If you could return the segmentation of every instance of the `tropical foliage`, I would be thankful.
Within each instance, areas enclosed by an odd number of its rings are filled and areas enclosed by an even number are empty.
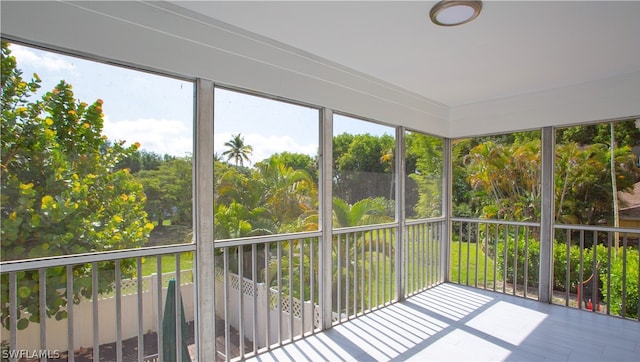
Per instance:
[[[144,209],[146,198],[143,187],[130,173],[128,169],[115,169],[118,163],[135,152],[139,145],[124,147],[122,142],[111,143],[102,134],[103,120],[101,99],[91,104],[76,101],[71,86],[63,81],[39,99],[34,99],[34,94],[40,86],[40,80],[35,73],[32,80],[24,80],[7,43],[2,42],[2,100],[1,177],[2,261],[139,247],[146,243],[153,228]],[[36,281],[43,283],[36,271],[18,274],[19,328],[25,328],[29,321],[36,322],[41,320]],[[72,302],[66,300],[66,292],[59,292],[58,288],[64,287],[66,274],[64,268],[52,268],[46,273],[47,293],[46,315],[65,318],[64,306]],[[79,281],[74,284],[74,303],[91,294],[91,286],[81,281],[90,275],[91,269],[80,264],[73,269]],[[8,301],[8,275],[2,275],[2,301]],[[8,303],[2,302],[2,323],[7,327]],[[102,276],[99,289],[105,290],[111,287]],[[104,267],[113,272],[113,263],[105,263]],[[125,274],[131,266],[124,262],[123,267]]]

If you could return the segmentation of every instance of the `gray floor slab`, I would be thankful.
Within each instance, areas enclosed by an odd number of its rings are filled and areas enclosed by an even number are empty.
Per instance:
[[[249,360],[258,361],[546,361],[640,361],[640,322],[621,319],[482,290],[451,284],[443,284],[405,300],[336,326],[328,330],[257,356]]]

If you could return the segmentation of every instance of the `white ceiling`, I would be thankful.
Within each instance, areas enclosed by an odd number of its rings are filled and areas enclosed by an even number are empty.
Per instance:
[[[369,75],[449,106],[456,106],[574,85],[640,71],[640,2],[588,1],[486,1],[479,17],[471,23],[457,27],[439,27],[429,21],[429,10],[435,2],[421,1],[319,1],[276,2],[268,1],[174,1],[176,5],[291,46]]]

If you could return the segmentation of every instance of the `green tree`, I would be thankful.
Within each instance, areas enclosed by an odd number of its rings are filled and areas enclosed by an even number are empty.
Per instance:
[[[440,216],[442,213],[442,190],[443,180],[442,176],[443,164],[443,139],[416,133],[411,133],[406,136],[407,145],[406,149],[407,173],[412,181],[417,185],[416,190],[418,197],[411,205],[406,205],[413,207],[412,213],[419,218],[424,218]],[[407,203],[409,203],[410,195],[409,183],[407,181]]]
[[[483,216],[490,218],[500,218],[518,220],[538,220],[540,213],[540,176],[541,164],[540,141],[535,140],[522,143],[517,142],[510,145],[497,144],[491,141],[484,142],[473,148],[466,157],[466,164],[469,169],[467,180],[475,190],[481,190],[488,198],[484,201]]]
[[[395,146],[395,138],[389,135],[377,136],[366,134],[353,135],[345,133],[333,138],[334,162],[334,195],[352,203],[371,197],[389,197],[389,191],[392,186],[392,174],[393,164],[389,155],[389,150],[393,150]]]
[[[139,149],[119,162],[116,167],[118,169],[122,169],[127,168],[133,174],[143,170],[154,170],[158,169],[164,160],[161,156],[153,152],[146,151],[141,149]]]
[[[172,225],[192,226],[192,161],[190,157],[179,158],[174,157],[160,163],[157,169],[151,170],[143,170],[135,174],[137,180],[144,186],[144,190],[147,197],[146,211],[153,220],[156,221],[158,226],[162,226],[165,220],[170,220]]]
[[[389,214],[389,203],[383,198],[377,198],[373,199],[369,198],[361,200],[353,204],[349,204],[345,201],[337,197],[333,197],[333,216],[334,228],[350,227],[354,226],[367,225],[388,222],[393,219]]]
[[[37,75],[30,81],[24,81],[7,43],[2,42],[2,80],[1,203],[2,261],[140,247],[146,243],[153,225],[148,222],[144,207],[146,198],[142,187],[126,169],[115,169],[118,163],[136,151],[138,143],[125,148],[122,142],[110,143],[102,133],[103,121],[102,100],[90,104],[75,101],[71,85],[62,81],[39,100],[31,100],[41,83]],[[46,273],[46,281],[40,280],[37,271],[19,274],[18,308],[20,312],[18,327],[25,328],[29,321],[39,322],[40,315],[37,289],[29,288],[34,283],[47,283],[47,316],[66,317],[66,312],[61,308],[67,305],[66,291],[58,291],[66,286],[64,268],[49,268]],[[78,303],[81,297],[91,295],[91,285],[82,282],[90,271],[86,266],[80,265],[73,268],[78,280],[74,285],[74,302]],[[7,275],[2,275],[2,324],[8,328],[8,284]],[[101,274],[99,289],[109,289],[113,271],[113,263],[102,263],[107,271]],[[125,274],[130,266],[125,261],[122,266]]]
[[[276,222],[281,225],[291,222],[306,212],[317,208],[317,192],[315,184],[307,172],[301,169],[294,169],[285,165],[276,158],[272,158],[267,162],[261,162],[256,165],[258,171],[253,175],[256,177],[262,191],[261,199],[261,205],[268,209]]]
[[[245,161],[249,162],[249,156],[253,150],[252,146],[244,144],[244,137],[242,137],[240,133],[236,135],[232,135],[232,139],[223,144],[230,149],[223,152],[221,156],[227,156],[227,161],[233,159],[236,166],[243,166]]]

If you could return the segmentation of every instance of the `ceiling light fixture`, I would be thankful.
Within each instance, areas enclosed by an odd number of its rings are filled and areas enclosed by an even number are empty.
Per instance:
[[[450,0],[443,0],[434,5],[430,12],[430,17],[433,23],[442,26],[452,26],[464,24],[473,20],[478,16],[482,8],[482,1],[460,0],[462,1]]]

